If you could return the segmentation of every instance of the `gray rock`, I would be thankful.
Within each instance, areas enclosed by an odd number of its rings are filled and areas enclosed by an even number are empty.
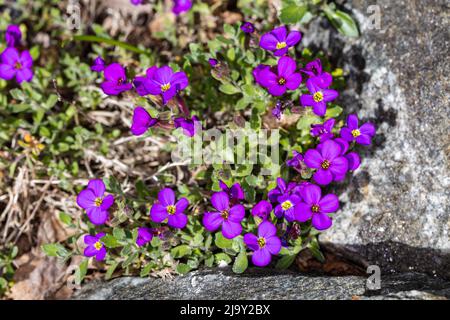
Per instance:
[[[354,0],[344,5],[357,19],[361,27],[362,37],[352,40],[339,35],[323,21],[313,25],[302,41],[305,46],[325,49],[331,58],[338,57],[333,63],[344,68],[348,75],[348,89],[341,94],[340,101],[346,114],[356,112],[363,121],[373,121],[378,127],[377,135],[371,148],[360,148],[364,162],[349,180],[335,188],[342,203],[341,209],[334,217],[334,226],[320,236],[320,241],[334,250],[365,264],[378,264],[383,272],[404,271],[418,271],[450,278],[450,243],[449,239],[450,219],[450,178],[449,169],[450,123],[449,86],[448,73],[450,69],[449,50],[449,1],[425,1]],[[369,17],[373,9],[370,5],[379,5],[381,30],[371,29]]]
[[[166,280],[159,278],[138,278],[130,277],[120,278],[107,282],[93,282],[88,284],[76,295],[75,299],[113,300],[128,299],[185,299],[189,300],[204,299],[221,299],[225,300],[256,299],[267,300],[271,299],[284,300],[305,299],[309,300],[324,299],[432,299],[445,299],[450,297],[450,283],[415,273],[391,276],[381,277],[381,289],[376,291],[369,291],[366,287],[366,278],[354,276],[337,277],[311,276],[288,272],[278,272],[274,270],[252,269],[242,275],[237,275],[226,269],[213,269],[196,271],[170,280]]]

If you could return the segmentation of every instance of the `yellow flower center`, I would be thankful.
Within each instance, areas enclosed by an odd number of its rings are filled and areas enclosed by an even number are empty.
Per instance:
[[[330,166],[330,162],[328,160],[324,160],[321,165],[322,168],[324,169],[328,169]]]
[[[291,208],[294,205],[288,200],[284,201],[281,205],[281,206],[283,210],[287,210]]]
[[[315,213],[319,212],[319,206],[318,205],[314,205],[311,207],[311,211]]]
[[[265,238],[261,237],[257,239],[257,241],[260,248],[262,248],[266,245],[266,241]]]
[[[167,207],[167,211],[169,215],[171,215],[175,214],[176,210],[176,207],[174,205],[170,205],[168,206]]]
[[[323,93],[321,91],[317,91],[319,92],[314,93],[313,98],[315,102],[321,102],[323,99]]]
[[[225,220],[227,220],[229,216],[229,214],[228,210],[225,210],[221,212],[221,217]]]
[[[99,241],[97,241],[94,245],[94,246],[96,250],[100,250],[103,246],[103,244]]]
[[[279,50],[285,48],[287,46],[286,42],[278,42],[276,46],[276,49]]]
[[[165,84],[161,86],[161,90],[164,92],[170,89],[171,87],[170,83],[166,84]]]
[[[281,76],[278,80],[279,85],[284,85],[286,83],[286,79],[282,77]]]
[[[22,66],[20,62],[16,62],[14,67],[16,67],[14,68],[18,70],[22,69]]]
[[[95,206],[100,207],[102,203],[103,199],[101,198],[96,198],[95,201]]]
[[[361,135],[359,134],[361,134],[359,129],[355,129],[351,131],[352,136],[355,138],[359,136]]]

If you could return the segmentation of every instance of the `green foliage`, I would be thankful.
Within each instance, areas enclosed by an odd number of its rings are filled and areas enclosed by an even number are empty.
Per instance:
[[[13,263],[14,258],[18,255],[18,247],[14,246],[7,246],[4,250],[0,251],[0,297],[6,293],[9,289],[13,283],[13,278],[15,270]]]

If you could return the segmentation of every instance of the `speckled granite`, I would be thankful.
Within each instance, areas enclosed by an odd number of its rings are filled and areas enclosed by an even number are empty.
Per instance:
[[[158,278],[140,278],[128,277],[120,278],[107,282],[93,282],[83,287],[81,292],[76,295],[75,299],[113,300],[132,299],[185,299],[189,300],[202,299],[221,299],[225,300],[256,299],[294,300],[299,299],[306,300],[329,299],[400,299],[404,297],[410,299],[445,299],[450,297],[450,283],[423,275],[411,273],[409,274],[381,276],[381,289],[376,291],[366,290],[366,278],[354,276],[335,277],[311,276],[290,272],[252,268],[242,275],[233,274],[230,269],[218,269],[194,271],[184,276],[180,276],[170,280],[165,280]]]
[[[344,38],[325,25],[324,21],[312,25],[302,41],[306,47],[326,48],[335,65],[342,67],[348,74],[348,89],[341,94],[340,101],[346,113],[356,112],[364,121],[373,121],[379,129],[372,148],[359,148],[363,153],[363,163],[351,178],[335,188],[342,203],[342,209],[335,215],[334,226],[321,236],[321,242],[330,244],[332,248],[367,264],[377,264],[385,271],[418,271],[450,277],[450,238],[450,176],[449,172],[450,130],[449,78],[450,60],[449,5],[448,1],[405,0],[401,1],[380,0],[376,1],[356,0],[345,2],[344,7],[352,11],[361,26],[362,36],[357,39]],[[368,22],[368,7],[374,4],[379,4],[381,30],[371,30]]]

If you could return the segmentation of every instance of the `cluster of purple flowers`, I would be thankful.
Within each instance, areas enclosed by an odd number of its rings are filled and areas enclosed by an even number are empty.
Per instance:
[[[113,195],[105,195],[105,184],[99,179],[89,180],[88,186],[77,195],[77,204],[85,211],[90,222],[95,225],[102,225],[108,222],[109,216],[109,208],[113,205],[115,200]],[[175,194],[173,190],[169,188],[164,188],[158,194],[158,200],[152,206],[150,210],[150,220],[156,223],[161,223],[167,220],[167,225],[172,228],[181,229],[186,226],[188,219],[184,212],[189,205],[189,201],[185,197],[176,201]],[[101,239],[105,236],[105,233],[99,233],[95,236],[87,235],[84,238],[84,242],[87,246],[83,254],[87,257],[95,256],[97,260],[102,260],[105,258],[107,251]],[[140,247],[144,246],[152,240],[155,235],[163,240],[169,228],[162,226],[154,228],[139,227],[136,241],[136,245]]]
[[[161,97],[164,106],[171,100],[177,96],[179,92],[183,90],[188,86],[189,82],[186,74],[182,71],[174,72],[170,66],[163,66],[159,68],[155,66],[148,68],[145,76],[138,76],[134,78],[133,82],[128,82],[125,68],[118,63],[113,63],[107,66],[101,57],[97,57],[94,61],[91,70],[95,72],[103,73],[105,79],[100,86],[104,93],[108,95],[118,95],[126,91],[133,89],[133,84],[139,96],[145,96],[149,95]],[[133,112],[131,131],[133,135],[143,135],[148,129],[157,125],[163,126],[158,119],[153,117],[141,106],[137,106]],[[178,96],[177,102],[184,115],[179,117],[174,117],[169,127],[182,128],[185,135],[191,137],[201,128],[200,120],[196,116],[186,117],[181,100]]]
[[[7,48],[0,54],[0,78],[6,80],[16,79],[17,83],[28,82],[32,80],[33,76],[33,61],[29,51],[27,50],[19,51],[18,48],[22,38],[22,34],[19,27],[16,25],[9,25],[6,30],[5,37]]]

